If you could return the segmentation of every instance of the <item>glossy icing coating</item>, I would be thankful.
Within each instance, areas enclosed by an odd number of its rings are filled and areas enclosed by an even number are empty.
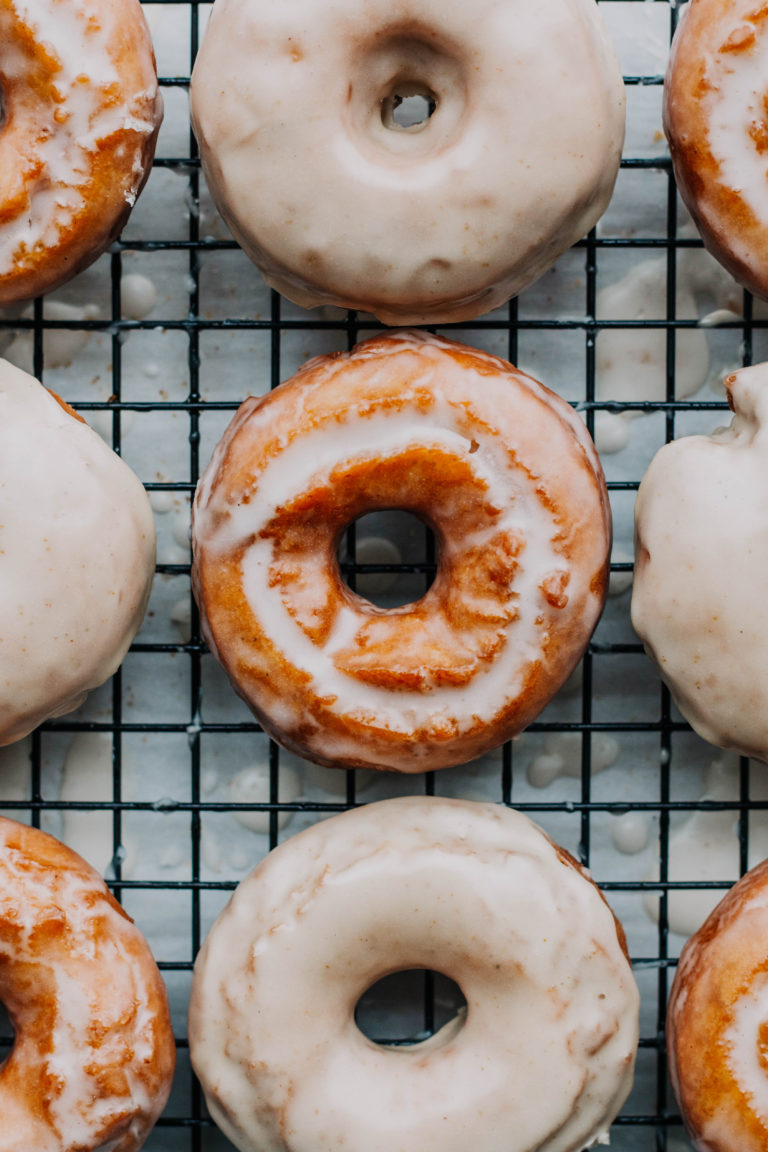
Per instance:
[[[271,285],[303,307],[332,303],[372,312],[389,325],[467,320],[502,304],[541,275],[564,250],[587,233],[608,205],[618,169],[624,131],[624,91],[618,62],[594,0],[485,0],[470,6],[460,0],[369,0],[365,2],[301,0],[217,0],[192,76],[191,111],[210,191],[234,235]],[[436,108],[420,125],[398,128],[394,105],[417,94]]]
[[[411,772],[463,763],[498,745],[530,723],[570,674],[583,652],[604,603],[611,535],[607,495],[597,455],[583,423],[561,398],[495,356],[423,332],[402,331],[364,341],[350,353],[318,357],[271,394],[242,404],[198,485],[193,512],[193,582],[208,643],[267,731],[293,752],[332,767],[382,767]],[[345,528],[360,516],[381,508],[399,508],[414,514],[435,529],[439,554],[437,579],[414,604],[386,611],[352,592],[341,578],[335,553]]]
[[[624,949],[623,931],[585,872],[522,814],[491,804],[411,796],[380,802],[324,820],[280,845],[242,882],[215,924],[196,962],[189,1013],[190,1052],[214,1119],[241,1152],[341,1152],[433,1152],[576,1152],[604,1138],[631,1085],[637,1037],[638,993]],[[401,1049],[377,1045],[356,1028],[353,1011],[360,996],[383,975],[418,967],[440,971],[460,985],[468,1008],[429,1040]]]
[[[718,746],[768,761],[768,690],[764,675],[768,625],[768,604],[763,578],[768,566],[768,364],[738,370],[724,379],[733,416],[730,426],[707,436],[687,436],[660,449],[640,485],[635,510],[635,575],[632,600],[632,623],[684,715],[703,738]]]
[[[143,619],[154,573],[155,535],[151,508],[141,482],[92,429],[29,375],[0,360],[0,746],[21,738],[44,720],[76,709],[89,691],[104,682],[118,667]]]
[[[0,7],[0,106],[0,306],[50,291],[95,260],[120,231],[149,173],[162,112],[151,40],[138,0],[2,0]]]
[[[669,1063],[673,1086],[694,1147],[702,1152],[761,1152],[768,1146],[768,881],[768,862],[762,862],[745,875],[728,893],[684,947],[669,1000],[667,1023]]]
[[[132,1152],[142,1146],[169,1094],[175,1061],[175,1049],[164,984],[143,936],[109,892],[98,874],[71,850],[43,832],[0,817],[0,996],[15,1031],[11,1054],[0,1066],[0,1148],[13,1152],[29,1149],[35,1152]]]
[[[768,132],[766,117],[768,53],[768,4],[753,0],[694,0],[684,7],[673,44],[665,82],[664,121],[679,190],[698,227],[706,246],[743,286],[764,297],[768,296]]]

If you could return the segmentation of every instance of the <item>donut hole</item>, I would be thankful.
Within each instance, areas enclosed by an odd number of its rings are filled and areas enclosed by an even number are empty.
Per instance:
[[[364,514],[347,527],[339,546],[338,559],[342,580],[349,589],[378,608],[391,609],[406,606],[420,600],[434,582],[437,566],[437,543],[432,529],[417,516],[405,510],[395,509]]]
[[[400,82],[389,95],[384,98],[381,109],[382,121],[386,128],[397,131],[410,131],[424,128],[437,109],[438,101],[437,96],[426,86],[418,83]]]
[[[358,1001],[355,1010],[355,1021],[358,1028],[372,1042],[385,1047],[415,1045],[423,1042],[454,1021],[457,1029],[462,1026],[466,1008],[466,1000],[458,984],[442,973],[424,969],[407,969],[385,976],[366,990]]]
[[[358,148],[368,160],[375,163],[383,160],[382,151],[387,154],[387,165],[394,155],[411,165],[417,157],[434,156],[456,143],[461,135],[463,119],[468,108],[468,72],[464,47],[413,20],[374,31],[367,43],[362,43],[352,65],[343,115]]]
[[[0,1068],[10,1055],[14,1042],[14,1029],[9,1015],[4,1005],[0,1002]]]

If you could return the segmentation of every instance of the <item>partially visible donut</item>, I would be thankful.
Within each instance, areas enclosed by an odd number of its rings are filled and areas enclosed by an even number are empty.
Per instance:
[[[768,860],[754,867],[731,889],[683,949],[670,996],[667,1015],[668,1062],[674,1090],[694,1147],[701,1152],[764,1152],[768,1144]]]
[[[731,424],[710,434],[685,436],[660,448],[642,480],[635,505],[635,570],[630,614],[635,629],[686,719],[704,740],[768,762],[768,685],[765,674],[768,639],[768,604],[764,579],[768,566],[768,365],[760,364],[729,373],[724,382],[733,414]]]
[[[386,324],[440,323],[470,319],[503,303],[544,273],[562,252],[586,234],[606,209],[617,175],[624,134],[624,90],[618,62],[594,0],[405,0],[393,5],[390,0],[290,0],[217,0],[192,76],[191,111],[209,189],[233,234],[272,286],[303,307],[329,303],[373,312]],[[432,113],[420,123],[400,128],[395,108],[410,97],[421,97]]]
[[[139,0],[7,0],[0,7],[0,306],[51,291],[97,258],[121,230],[150,171],[162,110],[151,41]]]
[[[175,1062],[175,1049],[164,983],[143,936],[113,897],[97,873],[69,848],[43,832],[0,817],[0,1001],[7,1010],[15,1033],[12,1051],[0,1067],[0,1147],[6,1152],[131,1152],[141,1147],[163,1108],[170,1090]]]
[[[707,248],[741,284],[762,297],[768,297],[768,42],[768,5],[757,0],[693,0],[684,6],[673,44],[665,81],[663,118],[678,187]]]
[[[193,580],[207,641],[266,730],[293,752],[329,766],[376,767],[414,773],[470,760],[521,731],[538,715],[581,658],[604,603],[610,546],[610,510],[599,460],[583,423],[565,401],[496,356],[436,336],[405,331],[368,339],[350,353],[316,358],[274,392],[242,404],[199,484],[193,508]],[[342,581],[335,553],[346,526],[370,510],[408,510],[434,529],[439,549],[437,577],[425,595],[414,603],[386,611],[352,592]]]
[[[281,844],[240,885],[214,925],[196,961],[189,1012],[190,1054],[215,1122],[241,1152],[394,1152],[576,1152],[607,1140],[607,1130],[631,1088],[637,1039],[638,994],[626,953],[623,931],[599,892],[580,866],[523,815],[496,805],[420,797],[382,801],[322,821]],[[353,1012],[361,995],[386,974],[417,968],[438,970],[459,984],[468,1008],[429,1040],[402,1049],[376,1045],[357,1028]]]
[[[128,466],[69,408],[28,375],[0,359],[0,746],[18,740],[45,720],[73,710],[117,669],[142,621],[154,577],[155,534],[152,510],[144,487]]]

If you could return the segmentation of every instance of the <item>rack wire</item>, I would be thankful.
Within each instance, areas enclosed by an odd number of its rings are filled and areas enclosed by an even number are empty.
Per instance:
[[[687,1147],[666,1075],[664,1008],[681,941],[670,928],[669,901],[679,891],[724,891],[736,876],[672,878],[669,839],[676,824],[696,813],[729,813],[738,825],[738,869],[745,872],[750,858],[750,816],[768,807],[765,797],[755,797],[749,761],[740,760],[734,797],[702,800],[700,782],[708,754],[675,711],[628,624],[628,596],[614,596],[584,658],[579,686],[552,703],[524,737],[475,770],[371,781],[340,772],[336,784],[303,781],[303,791],[286,800],[285,782],[296,767],[228,693],[205,647],[189,585],[189,558],[182,542],[161,552],[150,615],[120,673],[78,713],[45,725],[31,740],[24,796],[10,794],[0,776],[0,807],[54,831],[71,812],[111,821],[111,887],[147,933],[169,986],[180,1064],[170,1104],[146,1147],[167,1152],[230,1147],[212,1125],[189,1065],[184,1012],[194,958],[213,918],[247,867],[244,861],[210,859],[216,831],[237,815],[262,815],[265,829],[252,835],[251,864],[299,826],[377,796],[411,792],[482,796],[528,812],[589,865],[618,914],[630,925],[629,942],[644,1002],[637,1086],[612,1131],[617,1152]],[[154,500],[162,539],[168,507],[185,510],[220,431],[248,391],[276,386],[311,352],[350,346],[378,325],[352,313],[305,313],[265,289],[232,240],[213,227],[194,137],[185,125],[189,77],[210,5],[198,0],[142,0],[153,28],[177,30],[158,45],[162,88],[176,128],[161,138],[153,175],[122,238],[97,265],[57,298],[98,298],[100,317],[52,318],[47,302],[38,299],[29,313],[0,319],[0,340],[27,340],[34,374],[57,389],[88,419],[98,419],[115,449],[133,463]],[[640,452],[604,457],[614,516],[629,548],[632,504],[648,451],[691,427],[713,428],[727,407],[722,396],[678,393],[680,334],[701,330],[699,317],[677,314],[680,254],[701,249],[697,238],[685,230],[667,153],[660,143],[639,147],[630,132],[617,187],[617,203],[655,205],[660,227],[636,234],[615,212],[561,260],[551,278],[488,317],[450,327],[457,338],[489,348],[537,374],[537,365],[554,366],[555,385],[580,409],[592,431],[603,413],[632,415],[647,429]],[[608,331],[664,334],[663,397],[614,400],[598,393],[599,336]],[[384,1042],[432,1032],[455,1009],[457,992],[432,973],[372,996],[369,1029]],[[598,291],[614,275],[652,257],[665,261],[658,317],[601,318]],[[61,766],[75,736],[106,741],[111,772],[110,798],[62,797]],[[361,563],[355,558],[360,524],[348,531],[343,569],[349,582],[381,574],[428,585],[435,568],[434,541],[421,535],[406,562]],[[600,0],[612,31],[641,18],[668,45],[680,12],[673,0]],[[577,741],[578,775],[537,791],[527,780],[526,765],[552,735]],[[104,360],[98,397],[83,386],[82,360],[60,369],[50,366],[49,340],[61,331],[91,338],[91,358]],[[724,358],[750,363],[766,329],[744,293],[742,315],[717,327]],[[664,60],[635,68],[629,47],[626,80],[630,115],[645,121],[660,102]],[[630,810],[647,818],[653,841],[638,865],[609,846],[610,821]],[[258,747],[264,768],[264,799],[235,799],[211,781],[228,761],[246,767]],[[156,276],[167,293],[149,317],[130,319],[122,306],[126,270]],[[599,774],[594,763],[596,739],[613,736],[620,750],[615,768]],[[160,475],[143,454],[136,427],[170,447]],[[411,1020],[398,1036],[398,995],[418,1000],[418,1026]],[[154,867],[128,866],[124,845],[132,837]],[[630,578],[633,564],[628,550],[611,564],[614,578]],[[147,361],[160,346],[162,373],[147,374]],[[647,897],[657,899],[657,924],[641,910]],[[172,605],[185,634],[165,626]],[[166,233],[153,231],[155,218],[172,222]],[[182,931],[167,933],[168,916]]]

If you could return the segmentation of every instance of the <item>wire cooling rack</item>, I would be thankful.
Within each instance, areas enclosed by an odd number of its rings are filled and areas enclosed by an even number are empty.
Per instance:
[[[164,1151],[230,1148],[211,1123],[189,1065],[185,1018],[192,963],[206,932],[236,883],[272,846],[316,819],[354,804],[407,791],[484,798],[521,808],[588,864],[625,926],[643,1002],[636,1086],[611,1134],[617,1150],[688,1148],[666,1076],[664,1006],[686,924],[675,920],[673,901],[695,919],[753,861],[756,822],[767,807],[759,776],[746,760],[731,763],[698,740],[677,714],[628,623],[633,500],[642,473],[658,446],[677,435],[724,423],[725,398],[712,386],[723,371],[762,356],[765,326],[749,298],[699,262],[702,250],[678,203],[660,121],[662,71],[679,12],[674,0],[602,0],[600,7],[619,48],[628,89],[628,138],[614,200],[600,226],[520,299],[480,320],[450,328],[457,337],[505,356],[559,391],[580,410],[602,449],[616,526],[612,596],[578,674],[522,738],[472,766],[416,777],[327,772],[299,762],[271,743],[232,693],[204,645],[189,587],[188,515],[195,483],[224,427],[244,396],[276,386],[313,353],[348,347],[378,327],[370,318],[330,309],[306,313],[271,293],[225,231],[207,196],[188,119],[188,77],[211,5],[144,0],[156,45],[167,112],[152,176],[119,243],[70,287],[0,321],[0,348],[72,402],[140,474],[154,504],[161,548],[148,618],[121,671],[76,714],[47,725],[21,746],[1,754],[0,805],[4,811],[48,828],[106,869],[110,884],[147,935],[168,984],[180,1057],[172,1099],[146,1147]],[[428,585],[435,566],[434,541],[401,517],[382,514],[349,530],[341,563],[347,578],[387,602],[413,600]],[[459,992],[438,975],[413,974],[374,988],[361,1007],[361,1024],[375,1039],[402,1042],[430,1032],[454,1012]],[[159,293],[151,312],[126,306],[130,275]],[[674,847],[698,835],[707,841],[710,865]],[[695,390],[687,382],[697,355],[704,361]]]

